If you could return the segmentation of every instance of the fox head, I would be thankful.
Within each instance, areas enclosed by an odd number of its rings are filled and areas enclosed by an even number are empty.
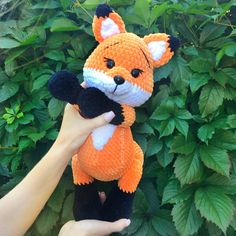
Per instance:
[[[153,70],[155,67],[159,67],[167,63],[171,59],[174,54],[175,49],[179,48],[179,41],[177,38],[161,33],[151,34],[142,38],[132,33],[126,32],[124,23],[121,17],[116,13],[106,4],[102,4],[97,7],[93,22],[93,32],[95,37],[99,44],[89,57],[86,62],[83,70],[85,83],[87,87],[95,87],[103,92],[111,99],[119,103],[125,104],[134,107],[139,106],[146,102],[152,94],[153,88]]]

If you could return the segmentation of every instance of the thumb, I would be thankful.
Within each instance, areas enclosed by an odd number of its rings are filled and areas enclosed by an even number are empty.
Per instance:
[[[115,116],[114,112],[112,111],[105,113],[101,115],[90,120],[91,121],[90,124],[90,128],[93,129],[94,129],[109,123]]]

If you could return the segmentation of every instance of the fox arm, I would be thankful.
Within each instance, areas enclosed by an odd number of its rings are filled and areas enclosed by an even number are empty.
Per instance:
[[[48,86],[51,93],[55,98],[74,104],[79,105],[79,109],[82,116],[86,118],[94,118],[106,112],[112,111],[115,113],[115,117],[113,119],[110,123],[116,125],[121,125],[125,127],[129,126],[132,120],[129,118],[134,116],[131,115],[130,109],[125,106],[115,102],[111,100],[101,91],[96,88],[83,88],[79,83],[77,79],[75,74],[65,71],[61,71],[56,73],[50,78]],[[126,116],[128,117],[126,120]]]

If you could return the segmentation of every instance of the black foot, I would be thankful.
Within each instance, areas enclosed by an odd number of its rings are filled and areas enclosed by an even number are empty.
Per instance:
[[[82,185],[76,185],[75,192],[74,206],[73,209],[74,213],[74,217],[76,221],[88,219],[95,219],[99,220],[101,219],[100,214],[102,206],[97,190],[94,183],[90,183],[92,184]]]
[[[134,193],[126,193],[122,191],[117,187],[119,186],[115,186],[112,190],[105,202],[102,208],[102,220],[108,221],[112,222],[122,218],[130,218],[132,211],[132,206],[134,195]]]

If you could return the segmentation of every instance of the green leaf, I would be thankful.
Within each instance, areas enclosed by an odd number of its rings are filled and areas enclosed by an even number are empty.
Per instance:
[[[168,119],[170,120],[165,120],[161,122],[160,131],[159,129],[160,133],[160,137],[167,136],[173,133],[173,132],[175,128],[175,120],[173,119]]]
[[[199,73],[204,73],[209,72],[213,69],[213,65],[209,62],[210,61],[204,58],[201,58],[197,57],[197,58],[190,61],[189,66],[194,72]]]
[[[62,216],[63,221],[66,222],[72,219],[73,219],[74,215],[73,217],[73,210],[72,212],[73,206],[74,194],[72,193],[67,196],[65,201],[63,205]]]
[[[153,227],[156,231],[157,232],[162,236],[169,236],[176,235],[176,231],[174,225],[173,225],[171,216],[169,211],[164,209],[162,210],[158,210],[157,215],[152,218],[151,221]],[[149,236],[149,234],[147,235]]]
[[[54,0],[48,0],[45,2],[40,2],[32,6],[32,9],[55,9],[60,7],[60,3],[59,5],[58,1]]]
[[[200,43],[202,44],[209,41],[219,37],[223,34],[226,28],[225,26],[216,25],[211,23],[210,23],[206,25],[203,29],[200,35]]]
[[[150,6],[149,5],[150,1],[146,0],[136,0],[134,7],[134,11],[137,16],[139,16],[140,19],[144,22],[145,22],[144,26],[148,27],[149,25],[150,10]]]
[[[58,100],[54,98],[52,98],[49,103],[48,106],[48,111],[50,116],[54,119],[56,119],[63,110],[64,106],[64,102]]]
[[[174,157],[175,156],[171,153],[169,153],[169,149],[165,143],[164,143],[161,151],[157,154],[157,158],[159,163],[162,167],[165,167],[170,164]]]
[[[194,183],[195,182],[200,180],[203,174],[203,167],[201,162],[197,153],[196,152],[185,156],[178,156],[174,164],[175,169],[174,172],[176,176],[179,180],[181,183],[181,185]]]
[[[229,176],[230,164],[229,158],[227,153],[226,150],[221,149],[213,146],[207,146],[203,145],[201,146],[200,147],[200,155],[201,159],[206,166],[211,169],[212,169],[218,173],[227,176]]]
[[[45,207],[37,219],[36,224],[37,231],[42,235],[44,235],[50,231],[56,224],[59,219],[59,214],[53,211],[48,207]]]
[[[32,139],[35,143],[41,139],[46,135],[46,131],[41,131],[43,132],[36,133],[32,133],[27,136]]]
[[[192,116],[190,112],[186,110],[179,110],[175,113],[175,117],[179,119],[184,119],[184,120],[188,119],[192,119]]]
[[[62,51],[52,50],[50,51],[49,51],[45,53],[45,57],[49,58],[49,59],[57,61],[61,61],[64,62],[65,60],[65,56],[63,52]]]
[[[47,75],[42,75],[36,79],[33,83],[32,89],[32,93],[34,90],[37,90],[43,87],[48,81],[50,77],[50,75],[45,74]]]
[[[194,93],[201,87],[206,84],[207,84],[208,80],[210,79],[208,74],[202,74],[194,73],[190,78],[190,88],[192,92],[193,93]]]
[[[186,187],[180,188],[180,185],[178,180],[176,179],[171,179],[165,187],[163,192],[162,203],[162,204],[171,203],[175,203],[184,201],[188,199],[193,196],[194,189],[190,187]]]
[[[0,37],[0,48],[3,49],[8,49],[18,47],[20,46],[20,43],[17,41],[7,37]]]
[[[67,18],[59,18],[55,20],[54,20],[52,24],[50,30],[52,31],[50,32],[54,32],[71,31],[75,31],[80,29],[80,27],[73,21]]]
[[[148,142],[146,153],[146,156],[151,156],[158,153],[162,148],[163,144],[162,143],[156,136],[152,136]]]
[[[198,138],[202,141],[206,143],[208,143],[208,140],[212,138],[214,133],[215,133],[215,127],[210,124],[206,124],[200,127],[202,128],[199,128],[198,133]]]
[[[236,115],[235,114],[233,115],[229,115],[227,118],[227,122],[231,128],[236,128]]]
[[[207,220],[212,222],[215,223],[225,234],[231,220],[233,216],[234,208],[233,204],[229,197],[224,194],[220,189],[217,189],[213,187],[202,187],[197,190],[195,194],[195,202],[196,208],[200,211],[201,215],[207,219]]]
[[[224,95],[224,91],[223,87],[215,83],[209,83],[203,87],[198,104],[199,104],[199,108],[203,118],[210,114],[216,111],[221,104],[222,106]]]
[[[236,177],[235,175],[231,175],[229,178],[218,174],[214,174],[212,175],[205,180],[207,181],[205,181],[207,185],[210,185],[216,188],[218,188],[223,192],[227,194],[236,194]]]
[[[196,143],[192,136],[190,134],[187,138],[187,139],[182,135],[177,135],[179,136],[175,136],[173,142],[171,146],[170,152],[178,153],[180,154],[184,154],[186,155],[192,153],[196,147]]]
[[[66,186],[65,182],[63,182],[59,184],[48,201],[48,203],[47,203],[50,208],[54,211],[58,213],[60,213],[64,199],[65,198]]]
[[[0,89],[0,103],[15,95],[18,91],[19,89],[19,85],[10,81],[9,81],[5,83],[4,84]]]
[[[186,137],[184,138],[187,138],[189,127],[188,123],[186,121],[179,119],[175,119],[175,124],[178,131]]]
[[[177,203],[173,208],[172,212],[173,220],[175,224],[176,229],[177,229],[181,236],[196,234],[203,222],[203,220],[200,215],[195,206],[192,198],[189,198],[191,199],[181,202]]]
[[[219,130],[221,131],[216,131],[216,132],[212,139],[210,140],[209,144],[218,148],[220,148],[230,150],[236,150],[236,134],[231,132],[232,131],[225,131]]]

